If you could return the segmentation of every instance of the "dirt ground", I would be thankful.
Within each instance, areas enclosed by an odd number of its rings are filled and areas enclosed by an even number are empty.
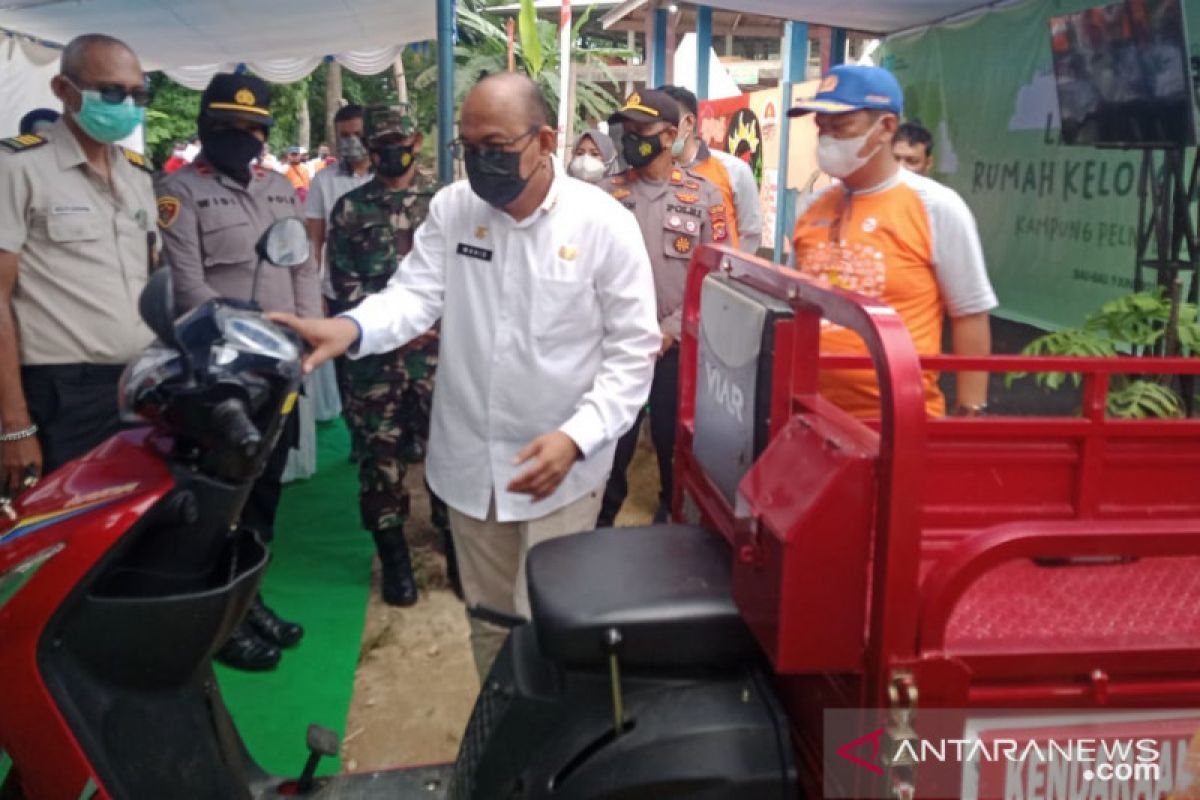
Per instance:
[[[343,770],[350,772],[453,761],[479,686],[468,643],[468,627],[463,606],[448,588],[440,540],[429,522],[429,503],[423,487],[423,469],[411,469],[406,480],[412,496],[412,519],[408,528],[422,600],[414,607],[405,609],[386,606],[379,598],[379,567],[374,565],[369,606],[342,753]],[[648,524],[657,505],[658,481],[653,450],[644,430],[629,476],[630,494],[617,520],[618,525]]]

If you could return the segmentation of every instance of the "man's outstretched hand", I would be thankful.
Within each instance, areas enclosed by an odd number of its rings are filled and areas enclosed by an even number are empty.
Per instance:
[[[269,320],[293,328],[313,349],[303,361],[303,370],[306,375],[326,361],[344,353],[353,345],[359,335],[358,325],[343,316],[324,319],[301,319],[292,314],[277,312],[273,312],[266,315]]]
[[[532,461],[532,466],[512,480],[507,487],[508,491],[532,495],[535,502],[544,499],[555,491],[580,455],[580,451],[574,441],[562,431],[552,431],[536,438],[518,453],[515,463],[519,465]]]

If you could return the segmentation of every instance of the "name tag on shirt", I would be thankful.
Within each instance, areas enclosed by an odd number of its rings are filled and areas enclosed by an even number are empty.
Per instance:
[[[494,251],[462,243],[457,244],[457,254],[489,262],[493,259],[493,252]]]
[[[55,215],[86,214],[93,212],[89,205],[54,205],[49,210],[50,214]]]

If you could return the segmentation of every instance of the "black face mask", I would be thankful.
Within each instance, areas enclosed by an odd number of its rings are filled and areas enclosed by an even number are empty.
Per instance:
[[[520,176],[520,158],[525,149],[515,152],[510,152],[486,148],[467,147],[465,152],[464,161],[469,182],[472,189],[480,198],[497,208],[505,208],[517,198],[525,188],[530,178]]]
[[[372,151],[378,158],[376,165],[376,170],[379,175],[391,178],[401,177],[409,171],[415,162],[413,155],[414,148],[410,145],[387,144],[374,147]]]
[[[652,162],[663,150],[663,146],[657,134],[652,136],[642,136],[628,130],[622,137],[622,147],[624,159],[631,167],[640,168]]]
[[[252,132],[239,129],[212,129],[202,125],[199,133],[203,157],[214,169],[244,184],[249,182],[251,161],[262,153],[263,143]]]

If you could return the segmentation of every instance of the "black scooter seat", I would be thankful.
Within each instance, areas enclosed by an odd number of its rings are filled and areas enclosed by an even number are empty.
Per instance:
[[[623,667],[724,667],[742,664],[755,656],[755,645],[731,597],[731,553],[722,537],[701,527],[681,525],[656,525],[638,528],[602,529],[547,541],[533,547],[528,556],[527,567],[532,620],[542,651],[553,660],[576,665],[607,665],[606,637],[613,628],[622,638],[617,652]]]

